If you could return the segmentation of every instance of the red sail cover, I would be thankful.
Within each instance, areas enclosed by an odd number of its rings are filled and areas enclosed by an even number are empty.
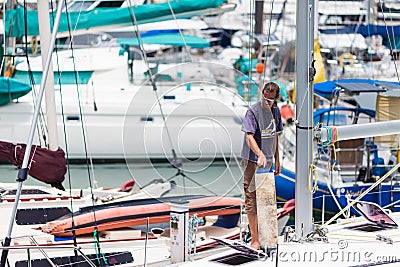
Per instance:
[[[59,189],[64,190],[62,184],[67,169],[65,155],[64,151],[60,148],[55,152],[39,146],[33,145],[31,150],[29,164],[28,163],[29,175],[39,180]],[[26,145],[27,144],[16,144],[0,141],[0,159],[6,160],[19,168],[22,166]]]

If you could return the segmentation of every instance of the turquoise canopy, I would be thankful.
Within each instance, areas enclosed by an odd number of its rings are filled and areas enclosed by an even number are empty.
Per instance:
[[[176,18],[189,18],[196,15],[201,15],[203,10],[219,7],[228,0],[204,0],[200,1],[186,0],[178,0],[156,4],[146,4],[135,7],[131,7],[139,24],[165,20],[174,18],[171,13],[171,7]],[[71,28],[78,30],[104,26],[127,24],[132,25],[133,20],[130,6],[123,8],[95,8],[94,10],[79,12],[68,12],[68,17],[70,22]],[[6,10],[5,15],[5,32],[6,36],[21,38],[25,35],[25,28],[24,9],[20,7],[13,10]],[[28,35],[39,35],[38,18],[38,14],[36,10],[26,10],[27,22],[27,31]],[[58,31],[63,32],[68,31],[67,14],[63,11]],[[52,28],[55,11],[54,14],[50,14],[50,23]]]
[[[141,37],[144,44],[157,44],[162,45],[181,46],[185,46],[185,44],[190,47],[195,48],[205,48],[210,46],[210,42],[203,38],[195,36],[187,35],[182,35],[178,33],[169,33],[165,34],[161,34]],[[125,48],[131,46],[139,46],[139,42],[138,38],[118,38],[118,42],[120,46]]]
[[[0,106],[5,105],[10,102],[14,99],[21,97],[25,95],[31,91],[31,87],[29,84],[16,80],[12,78],[0,77]]]
[[[54,83],[57,84],[76,84],[75,76],[75,72],[71,71],[63,71],[59,76],[58,72],[54,72]],[[80,84],[87,84],[89,81],[93,73],[93,71],[78,71],[77,74],[77,83]],[[14,76],[14,79],[16,79],[22,82],[26,83],[30,83],[30,77],[28,72],[27,71],[23,71],[17,70]],[[33,78],[35,83],[38,84],[41,82],[42,75],[42,71],[32,71]]]

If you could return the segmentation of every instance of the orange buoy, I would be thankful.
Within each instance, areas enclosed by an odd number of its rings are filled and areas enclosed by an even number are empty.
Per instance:
[[[258,63],[256,66],[256,72],[260,74],[264,72],[265,65],[262,63]]]
[[[290,118],[294,119],[294,112],[292,108],[291,109],[290,105],[283,105],[280,110],[281,112],[281,116],[286,120],[288,120]]]

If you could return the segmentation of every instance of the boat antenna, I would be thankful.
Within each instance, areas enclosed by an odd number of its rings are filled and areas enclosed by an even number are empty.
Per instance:
[[[38,119],[42,100],[45,89],[46,81],[49,70],[49,68],[52,58],[52,52],[54,49],[56,37],[63,7],[64,1],[59,1],[57,9],[56,18],[54,23],[53,30],[49,44],[49,48],[45,63],[39,91],[33,116],[23,161],[21,169],[19,169],[17,177],[18,186],[9,224],[8,228],[7,235],[4,240],[3,248],[2,252],[1,257],[0,267],[5,267],[6,265],[9,249],[5,248],[10,246],[11,242],[11,237],[18,206],[22,190],[22,184],[27,178],[29,170],[28,166],[33,140]]]

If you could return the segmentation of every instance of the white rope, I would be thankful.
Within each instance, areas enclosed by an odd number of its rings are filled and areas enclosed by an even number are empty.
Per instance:
[[[193,256],[196,256],[197,248],[196,241],[197,243],[197,236],[200,220],[197,215],[198,214],[194,214],[189,218],[188,225],[189,229],[188,230],[188,252],[189,258],[193,249]]]

